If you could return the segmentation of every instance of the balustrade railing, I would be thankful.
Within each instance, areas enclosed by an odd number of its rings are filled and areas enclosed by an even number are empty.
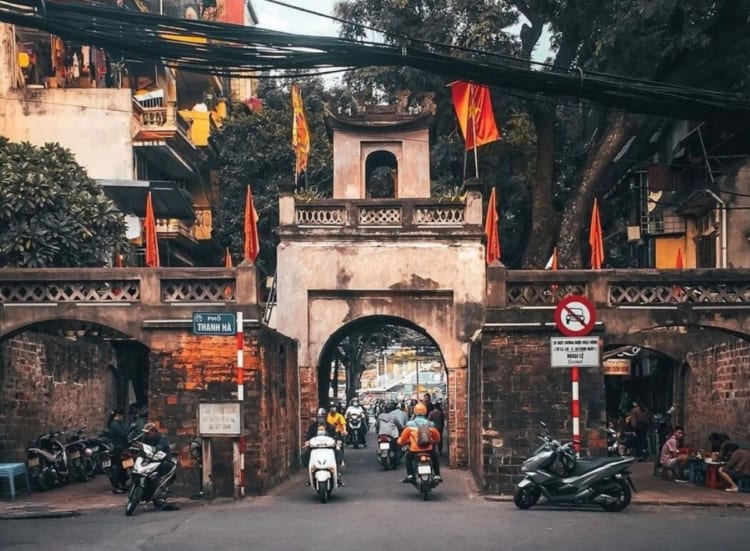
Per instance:
[[[723,308],[741,305],[750,306],[750,270],[725,270],[707,269],[685,270],[604,270],[600,271],[580,270],[510,270],[490,268],[488,272],[488,294],[490,307],[536,307],[553,306],[570,293],[585,296],[596,304],[605,307],[658,307],[662,306],[685,307],[710,305]]]
[[[385,228],[415,226],[413,227],[453,227],[466,225],[466,204],[442,203],[437,200],[423,199],[392,199],[373,201],[327,199],[294,204],[294,224],[302,227],[329,227],[333,226],[348,227]]]

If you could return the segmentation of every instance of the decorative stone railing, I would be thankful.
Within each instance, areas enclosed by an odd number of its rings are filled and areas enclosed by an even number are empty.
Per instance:
[[[298,203],[293,203],[293,215],[286,217],[284,210],[284,198],[282,198],[281,211],[281,224],[312,228],[339,227],[362,228],[447,227],[458,227],[470,224],[481,224],[481,198],[460,203],[441,202],[436,199],[392,199],[370,200],[349,200],[329,199]]]
[[[744,305],[750,308],[750,269],[719,270],[715,269],[668,270],[557,270],[508,270],[501,268],[489,267],[487,281],[488,306],[497,308],[510,307],[520,308],[553,307],[567,294],[584,295],[598,305],[612,307],[642,307],[647,308],[670,307],[715,306],[724,308]]]
[[[230,269],[216,268],[103,268],[85,269],[71,268],[40,270],[18,269],[0,269],[0,305],[4,306],[76,304],[108,304],[112,305],[136,303],[154,306],[178,303],[212,303],[257,304],[256,275],[254,266],[243,266]]]

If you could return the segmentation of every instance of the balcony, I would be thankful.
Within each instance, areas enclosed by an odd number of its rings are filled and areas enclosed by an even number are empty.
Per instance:
[[[132,97],[132,131],[133,147],[138,148],[149,161],[158,166],[171,178],[177,180],[191,180],[200,177],[196,168],[196,163],[198,150],[190,138],[190,123],[176,111],[173,101],[165,99],[161,90],[156,90],[150,93]]]
[[[314,233],[321,236],[328,234],[341,236],[346,235],[406,234],[425,235],[474,235],[482,229],[481,196],[469,196],[465,202],[447,202],[432,198],[412,199],[351,200],[341,199],[328,199],[297,202],[292,195],[282,196],[280,202],[280,230],[287,234],[296,233]]]

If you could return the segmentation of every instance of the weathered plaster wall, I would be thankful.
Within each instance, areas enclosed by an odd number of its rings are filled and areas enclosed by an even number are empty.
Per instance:
[[[0,104],[0,134],[15,142],[28,141],[38,146],[48,142],[56,142],[72,151],[78,163],[86,169],[90,177],[97,179],[133,179],[133,158],[130,128],[132,115],[130,91],[123,89],[69,89],[29,89],[5,91],[6,98]]]
[[[236,400],[236,350],[234,337],[195,336],[183,331],[166,330],[155,332],[152,339],[149,399],[150,420],[158,423],[171,442],[177,445],[180,467],[176,486],[184,493],[194,493],[199,487],[199,472],[189,452],[190,442],[197,433],[197,408],[200,401]],[[246,469],[246,488],[248,492],[262,492],[285,477],[296,467],[298,454],[296,351],[292,341],[272,331],[259,328],[245,331],[245,399],[243,409]],[[232,495],[233,481],[232,449],[229,439],[216,439],[213,473],[217,495]]]
[[[706,448],[708,444],[707,436],[712,432],[727,433],[733,441],[750,445],[750,341],[732,338],[723,343],[697,352],[690,352],[685,356],[688,367],[684,380],[685,390],[685,405],[684,409],[686,436],[689,445],[700,448]]]
[[[425,329],[438,344],[449,368],[460,365],[467,352],[465,344],[480,324],[484,292],[484,250],[481,242],[457,244],[436,236],[434,240],[411,243],[385,239],[361,241],[354,246],[346,241],[327,241],[323,247],[320,243],[302,241],[281,243],[278,249],[278,310],[286,314],[277,318],[278,331],[299,340],[299,364],[305,366],[316,366],[323,347],[328,338],[344,324],[367,315],[399,315]],[[347,291],[365,299],[357,305],[347,299]],[[314,292],[319,290],[332,290],[327,294]],[[414,309],[407,308],[410,298]]]
[[[77,88],[57,89],[12,89],[15,50],[9,25],[0,24],[0,93],[3,97],[0,103],[0,136],[4,136],[15,142],[28,141],[35,145],[42,145],[48,142],[57,142],[72,151],[78,163],[86,169],[90,177],[104,179],[133,179],[133,159],[131,134],[132,102],[130,89],[81,89]]]
[[[368,155],[374,151],[381,150],[389,151],[395,155],[398,163],[398,187],[395,195],[400,198],[409,198],[430,197],[429,137],[427,129],[404,132],[392,132],[386,129],[380,132],[369,131],[361,133],[336,129],[333,144],[334,170],[334,184],[333,197],[345,199],[365,199],[365,161]]]
[[[729,268],[750,267],[750,219],[747,214],[750,207],[750,197],[746,196],[750,193],[750,160],[733,173],[728,175],[721,180],[719,184],[722,189],[746,195],[722,195],[728,206],[728,229],[727,255]]]
[[[536,438],[540,433],[540,420],[548,424],[552,437],[569,440],[572,436],[570,370],[550,367],[549,332],[484,332],[481,339],[481,410],[471,413],[470,432],[481,434],[482,460],[471,464],[471,468],[482,492],[490,494],[512,493],[514,484],[520,479],[520,466],[537,444]],[[580,369],[580,414],[582,446],[592,455],[599,455],[602,448],[606,449],[606,440],[602,441],[600,428],[604,426],[605,404],[603,375],[600,368]],[[477,381],[471,387],[476,389]]]
[[[38,333],[24,333],[0,343],[0,458],[4,461],[25,460],[24,451],[30,440],[49,431],[86,427],[88,433],[95,434],[103,429],[109,412],[116,404],[117,371],[113,368],[117,362],[112,348],[106,343],[74,342],[61,337]]]

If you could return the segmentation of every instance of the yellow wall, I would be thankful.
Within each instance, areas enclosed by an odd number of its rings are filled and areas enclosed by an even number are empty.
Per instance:
[[[189,131],[189,137],[195,146],[207,146],[210,133],[210,129],[209,112],[203,112],[187,110],[181,110],[180,115],[191,123]]]
[[[688,254],[686,247],[686,240],[684,236],[671,236],[669,237],[661,237],[655,239],[655,267],[658,269],[675,269],[677,259],[678,249],[682,248],[683,268],[695,268],[695,253]]]

